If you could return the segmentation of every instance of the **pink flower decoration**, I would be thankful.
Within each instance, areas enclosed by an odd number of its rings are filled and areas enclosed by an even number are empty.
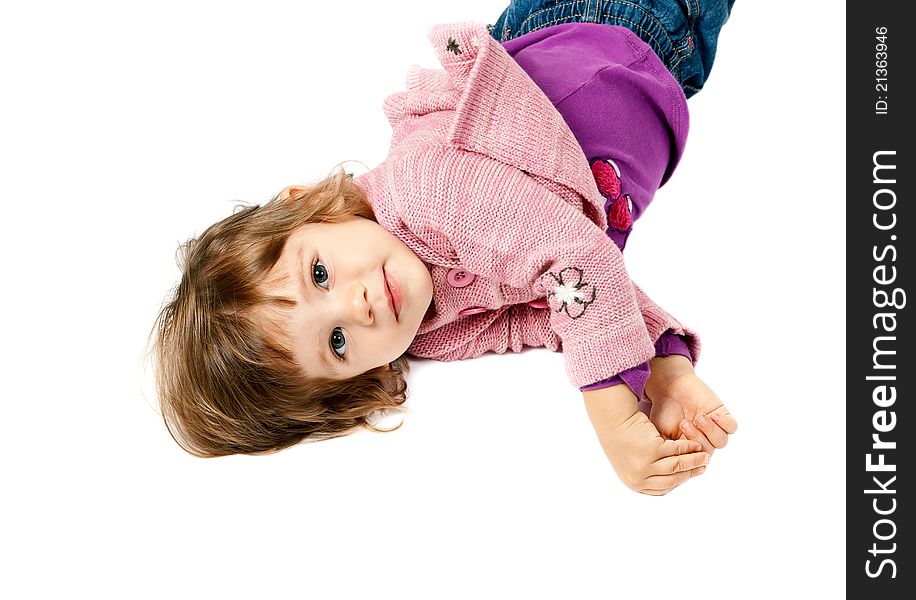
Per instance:
[[[595,287],[583,280],[584,271],[575,267],[568,267],[557,273],[550,272],[546,273],[553,279],[553,285],[547,296],[548,305],[554,312],[565,312],[571,319],[576,319],[582,316],[590,305],[595,301],[596,295]]]
[[[609,198],[616,198],[620,195],[621,189],[620,172],[614,161],[598,159],[593,162],[591,166],[591,170],[599,190],[603,195]]]
[[[633,221],[631,213],[632,207],[632,202],[628,193],[614,202],[610,207],[608,214],[608,224],[621,231],[625,231],[632,226]]]

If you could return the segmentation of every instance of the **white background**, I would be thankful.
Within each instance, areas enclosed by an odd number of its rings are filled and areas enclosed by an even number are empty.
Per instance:
[[[229,213],[238,201],[262,203],[287,184],[315,181],[339,161],[353,159],[372,167],[384,158],[390,130],[380,108],[385,95],[401,89],[407,65],[438,66],[424,33],[431,23],[462,20],[493,23],[504,7],[499,1],[407,2],[160,2],[140,3],[93,1],[4,3],[0,27],[0,190],[2,202],[2,461],[0,595],[4,598],[623,598],[624,594],[677,599],[838,597],[845,592],[845,272],[844,268],[845,16],[836,2],[738,2],[720,38],[719,55],[705,90],[690,100],[691,132],[682,163],[635,231],[626,252],[630,273],[656,301],[700,332],[705,346],[698,370],[739,418],[740,430],[714,458],[706,474],[662,498],[639,495],[621,485],[597,443],[578,391],[566,381],[561,355],[540,349],[455,363],[416,362],[410,376],[409,413],[401,430],[298,446],[269,457],[191,458],[172,441],[158,415],[143,352],[155,314],[179,275],[174,259],[178,244]]]

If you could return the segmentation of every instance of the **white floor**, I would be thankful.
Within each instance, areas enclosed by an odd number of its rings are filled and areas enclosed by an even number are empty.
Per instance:
[[[706,89],[691,101],[691,132],[683,162],[634,233],[627,250],[629,272],[659,303],[701,332],[705,348],[698,369],[738,415],[740,430],[702,476],[661,499],[634,494],[618,481],[595,439],[579,393],[566,382],[561,355],[541,349],[456,363],[417,362],[411,376],[410,413],[401,429],[391,434],[366,433],[291,449],[270,457],[190,458],[173,443],[159,418],[142,358],[147,335],[160,303],[179,275],[173,260],[177,244],[230,212],[235,201],[262,202],[288,184],[315,180],[342,159],[377,164],[387,151],[389,127],[380,109],[384,96],[401,88],[407,65],[437,66],[423,31],[431,23],[462,20],[494,21],[504,6],[496,1],[420,3],[412,15],[383,2],[211,4],[164,1],[146,5],[91,1],[9,4],[0,25],[0,149],[4,268],[2,374],[3,429],[0,596],[7,598],[609,598],[637,592],[642,598],[838,598],[845,591],[845,208],[845,16],[833,2],[739,2],[720,39],[720,53]],[[780,31],[780,13],[790,11],[804,28]]]

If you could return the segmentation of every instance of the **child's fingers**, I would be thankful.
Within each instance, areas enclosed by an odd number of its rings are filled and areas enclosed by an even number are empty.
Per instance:
[[[710,454],[705,452],[695,452],[688,454],[683,454],[675,456],[668,456],[660,459],[654,462],[651,469],[654,476],[662,476],[691,471],[707,465],[710,458]]]
[[[661,495],[682,484],[691,478],[702,474],[705,470],[706,466],[700,466],[694,469],[666,475],[656,475],[648,477],[645,481],[644,486],[644,492],[653,495]]]
[[[656,461],[652,466],[653,475],[646,478],[643,489],[659,492],[665,492],[685,482],[692,477],[702,474],[711,456],[705,452],[692,452],[690,453],[664,457]]]
[[[686,437],[689,440],[697,442],[701,445],[702,450],[711,454],[715,450],[715,446],[707,437],[704,432],[699,429],[692,423],[689,420],[685,419],[680,422],[680,429]]]
[[[692,424],[705,435],[708,440],[716,449],[723,448],[727,445],[728,435],[713,419],[706,415],[699,415]]]
[[[668,439],[663,441],[659,449],[658,458],[669,457],[699,452],[703,450],[702,444],[697,441],[686,439],[682,439],[672,440]]]
[[[734,434],[737,430],[737,421],[724,406],[723,406],[709,413],[709,417],[721,428],[728,434]]]

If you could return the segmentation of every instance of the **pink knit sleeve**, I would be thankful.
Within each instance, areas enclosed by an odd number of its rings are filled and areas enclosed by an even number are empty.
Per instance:
[[[526,347],[545,347],[554,351],[561,349],[561,339],[549,328],[549,314],[545,311],[521,304],[508,307],[501,311],[490,311],[474,317],[458,320],[444,327],[453,330],[448,332],[443,328],[442,334],[453,333],[456,339],[470,339],[466,346],[452,348],[447,353],[435,356],[440,360],[454,360],[472,358],[489,351],[501,354],[507,351],[519,352]],[[660,341],[667,332],[684,340],[695,365],[702,346],[699,337],[695,331],[683,325],[679,321],[657,305],[639,286],[634,283],[638,304],[651,339],[655,344],[657,356]]]
[[[578,210],[519,170],[482,155],[454,148],[431,146],[402,155],[392,176],[407,224],[413,228],[440,233],[448,239],[458,261],[468,271],[514,287],[535,289],[547,296],[550,329],[561,339],[568,378],[577,388],[590,384],[642,363],[654,355],[654,348],[619,249],[603,231]]]
[[[639,286],[634,284],[638,304],[648,331],[654,344],[666,331],[671,331],[676,334],[684,337],[691,354],[693,363],[696,364],[700,353],[701,345],[699,337],[695,331],[682,325],[679,321],[657,305]]]
[[[439,333],[435,346],[439,345],[441,338],[469,340],[465,345],[457,346],[438,353],[420,343],[415,348],[418,354],[445,361],[474,358],[490,351],[501,354],[507,351],[519,352],[528,347],[545,347],[553,351],[561,350],[561,340],[549,327],[549,312],[520,304],[508,307],[500,311],[492,311],[455,321],[443,327]],[[637,301],[649,334],[657,350],[659,341],[667,331],[684,339],[694,365],[699,357],[701,346],[699,337],[695,331],[685,326],[651,300],[640,287],[634,284],[637,295]]]

